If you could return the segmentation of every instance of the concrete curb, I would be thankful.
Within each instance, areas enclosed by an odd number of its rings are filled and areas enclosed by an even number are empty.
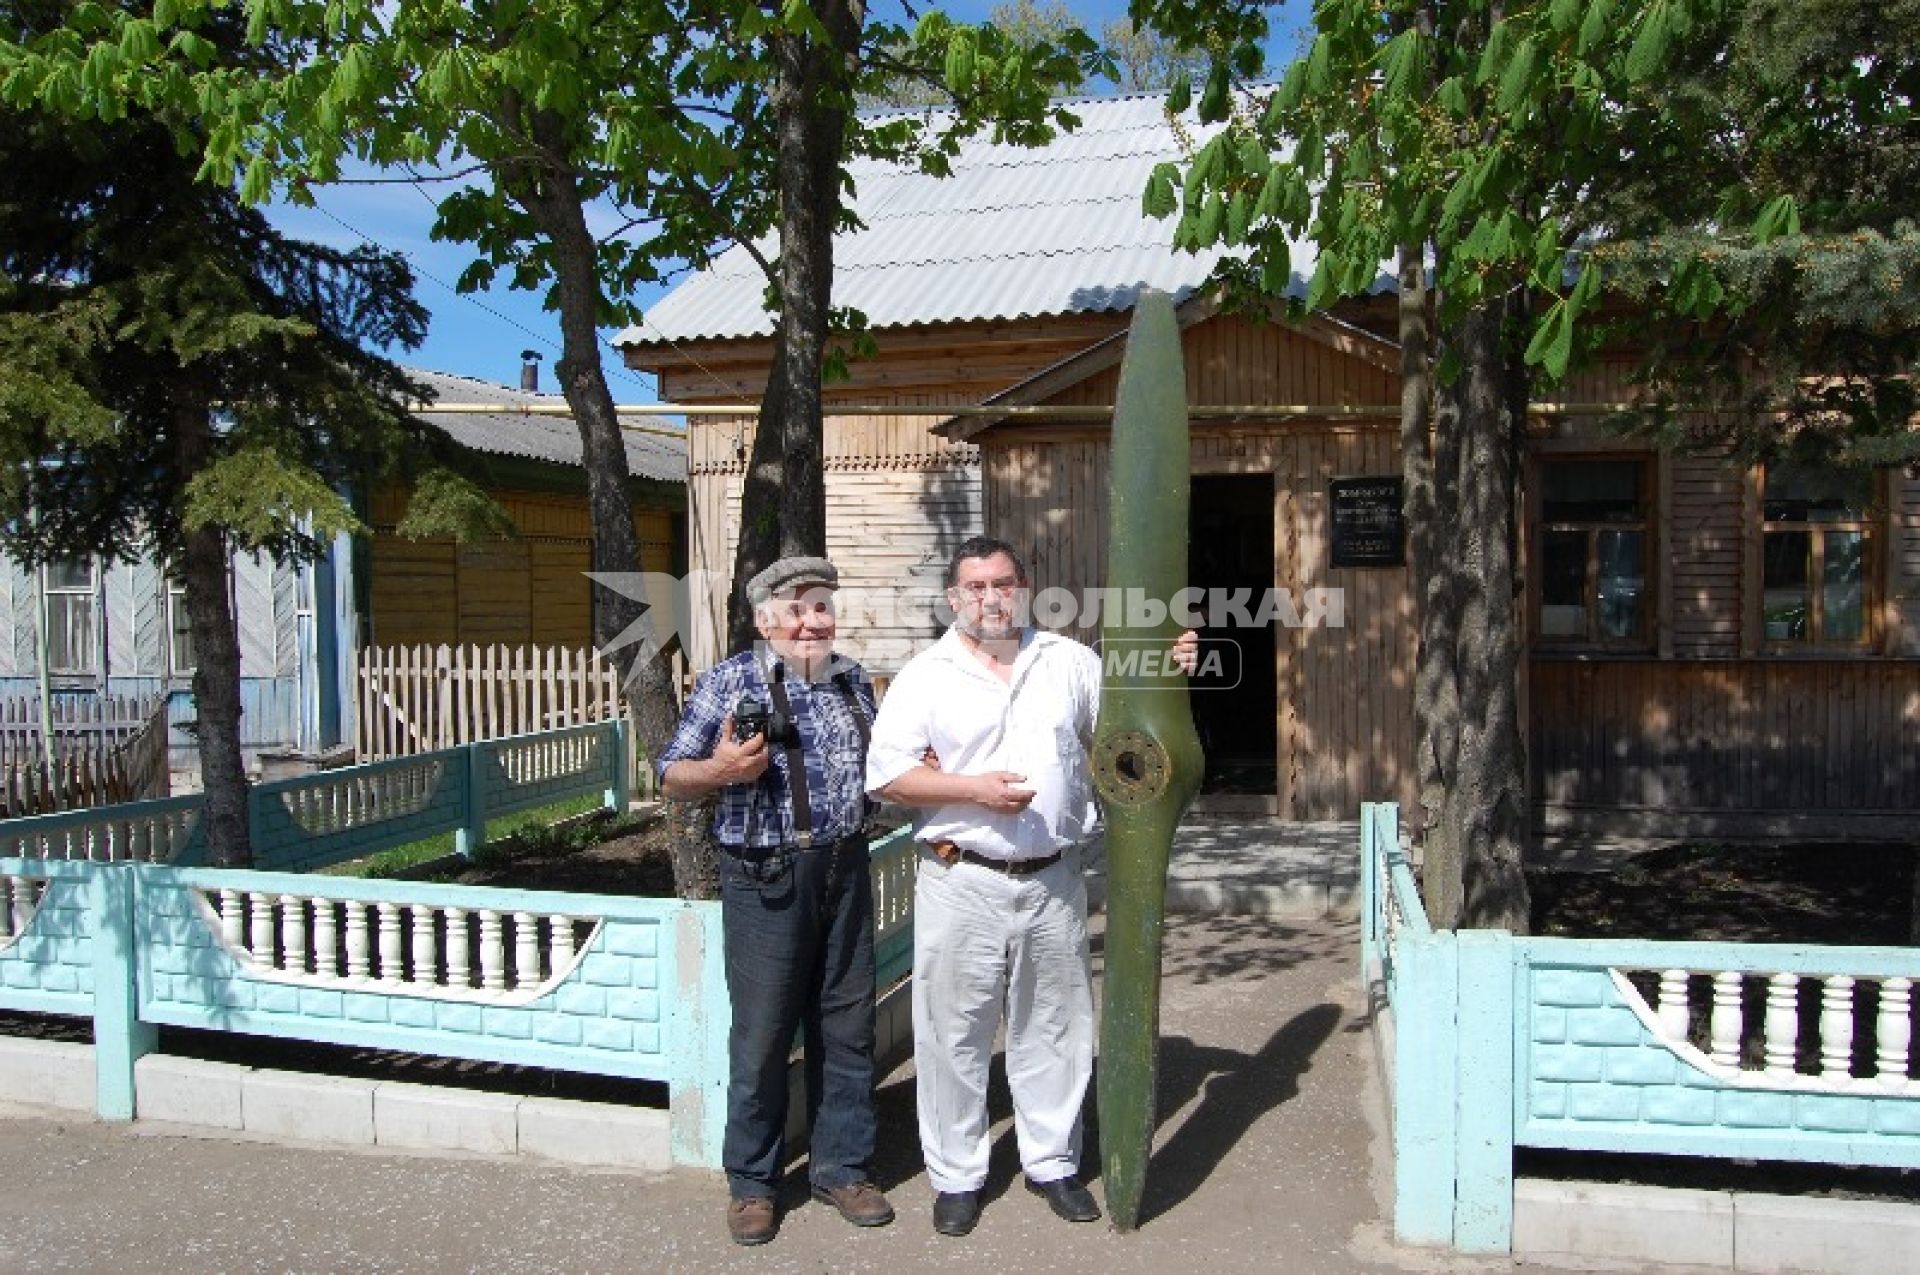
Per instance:
[[[1897,1203],[1613,1184],[1520,1179],[1514,1185],[1513,1256],[1546,1262],[1605,1260],[1762,1273],[1798,1272],[1804,1275],[1904,1275],[1920,1268],[1920,1207]]]
[[[136,1063],[138,1121],[159,1131],[221,1132],[306,1146],[355,1147],[544,1160],[654,1174],[674,1167],[668,1113],[657,1109],[273,1070],[166,1055],[150,1055]],[[0,1037],[0,1102],[93,1118],[94,1052],[90,1045]]]

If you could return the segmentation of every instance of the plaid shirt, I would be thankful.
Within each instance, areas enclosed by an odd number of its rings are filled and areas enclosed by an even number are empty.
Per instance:
[[[799,729],[815,845],[858,834],[872,808],[864,789],[865,751],[852,714],[855,710],[837,680],[818,684],[786,677],[783,681]],[[698,680],[680,722],[656,766],[661,777],[674,761],[706,759],[713,754],[724,718],[732,713],[742,694],[749,693],[771,707],[767,678],[783,663],[768,651],[764,665],[758,653],[749,650],[715,666]],[[726,785],[719,792],[713,833],[721,845],[733,849],[791,846],[796,841],[786,748],[770,743],[771,764],[755,783]],[[832,670],[847,677],[867,723],[874,719],[876,702],[871,681],[859,664],[835,655]]]

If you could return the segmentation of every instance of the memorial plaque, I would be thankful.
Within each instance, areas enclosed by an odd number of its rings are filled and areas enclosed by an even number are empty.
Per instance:
[[[1330,484],[1331,534],[1331,566],[1335,568],[1401,567],[1404,563],[1403,479],[1399,474],[1335,479]]]

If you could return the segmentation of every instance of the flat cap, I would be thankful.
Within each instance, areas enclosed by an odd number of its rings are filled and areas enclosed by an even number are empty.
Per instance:
[[[746,596],[750,605],[758,606],[768,601],[781,591],[800,584],[815,584],[837,589],[838,572],[827,558],[808,556],[791,556],[779,559],[752,577],[746,584]]]

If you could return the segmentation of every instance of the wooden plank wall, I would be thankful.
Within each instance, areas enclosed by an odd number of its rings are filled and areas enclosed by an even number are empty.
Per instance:
[[[974,464],[937,467],[863,470],[829,467],[826,476],[828,554],[841,571],[840,649],[879,675],[896,671],[912,653],[944,631],[931,606],[939,598],[946,560],[961,541],[981,530],[981,474]],[[737,546],[742,476],[733,472],[697,472],[690,477],[690,567],[712,574],[691,610],[689,652],[694,669],[704,670],[719,660],[733,556]]]
[[[1895,489],[1904,496],[1894,509],[1891,521],[1894,573],[1893,578],[1892,609],[1897,628],[1889,644],[1889,651],[1920,658],[1920,465],[1895,475]]]
[[[1632,834],[1662,822],[1693,827],[1703,834],[1764,835],[1775,830],[1871,832],[1872,816],[1904,816],[1885,820],[1891,833],[1911,839],[1912,815],[1920,810],[1920,662],[1859,660],[1631,661],[1534,660],[1532,666],[1535,801],[1546,824]]]
[[[373,640],[381,645],[496,643],[583,646],[591,644],[590,555],[590,522],[584,496],[549,493],[493,492],[519,528],[520,538],[460,543],[444,540],[409,541],[391,533],[404,508],[404,492],[384,491],[374,500],[371,605]],[[644,570],[665,573],[673,572],[675,514],[666,510],[641,508],[634,511]]]

